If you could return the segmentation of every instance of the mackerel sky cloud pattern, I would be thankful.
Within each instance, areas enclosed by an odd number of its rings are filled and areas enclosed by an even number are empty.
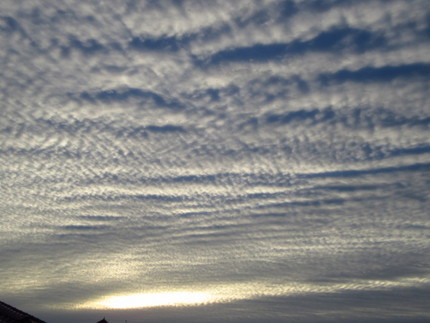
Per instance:
[[[2,1],[0,7],[0,287],[2,300],[50,322],[96,321],[101,314],[113,322],[190,322],[351,322],[355,321],[422,322],[430,319],[427,300],[430,295],[430,54],[430,4],[427,0],[185,1]],[[136,303],[135,308],[120,311],[101,305],[107,297],[141,294],[173,297],[158,306]]]

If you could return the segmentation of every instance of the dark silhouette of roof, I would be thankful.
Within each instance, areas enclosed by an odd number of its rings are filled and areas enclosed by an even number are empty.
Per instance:
[[[33,316],[5,303],[0,301],[0,323],[47,323]]]
[[[108,323],[108,320],[107,322],[105,318],[104,318],[100,321],[96,323]]]

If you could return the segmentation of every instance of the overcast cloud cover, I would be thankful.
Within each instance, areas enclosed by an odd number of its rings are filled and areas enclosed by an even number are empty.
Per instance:
[[[0,13],[0,299],[50,322],[94,322],[104,316],[111,322],[130,322],[347,322],[360,321],[415,322],[430,320],[430,220],[430,2],[426,0],[180,1],[25,1],[1,0]],[[206,305],[150,308],[115,311],[96,309],[91,304],[107,295],[193,291],[215,295]]]

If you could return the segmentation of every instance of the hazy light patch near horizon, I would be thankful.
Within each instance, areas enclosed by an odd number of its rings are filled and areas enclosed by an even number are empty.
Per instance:
[[[217,303],[228,303],[265,297],[284,297],[302,295],[308,295],[339,294],[343,292],[376,291],[385,291],[394,290],[400,288],[412,288],[417,287],[423,284],[430,284],[430,276],[426,277],[411,277],[399,279],[394,281],[376,280],[369,280],[359,279],[346,281],[343,283],[299,283],[291,282],[290,284],[262,282],[234,283],[209,286],[205,288],[202,287],[193,289],[173,291],[146,293],[114,294],[86,302],[82,304],[67,305],[62,308],[96,309],[98,310],[107,309],[133,309],[153,307],[161,307],[202,306]]]
[[[127,309],[151,307],[170,306],[203,305],[214,301],[214,296],[208,293],[202,292],[162,292],[158,293],[153,293],[131,294],[107,297],[97,301],[88,303],[78,306],[78,308],[95,309]]]

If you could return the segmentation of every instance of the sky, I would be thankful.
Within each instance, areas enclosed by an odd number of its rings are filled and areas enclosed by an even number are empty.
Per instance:
[[[430,2],[426,0],[315,0],[155,1],[1,0],[0,13],[0,300],[51,323],[96,322],[105,316],[110,323],[129,322],[422,322],[430,320],[430,95]]]

